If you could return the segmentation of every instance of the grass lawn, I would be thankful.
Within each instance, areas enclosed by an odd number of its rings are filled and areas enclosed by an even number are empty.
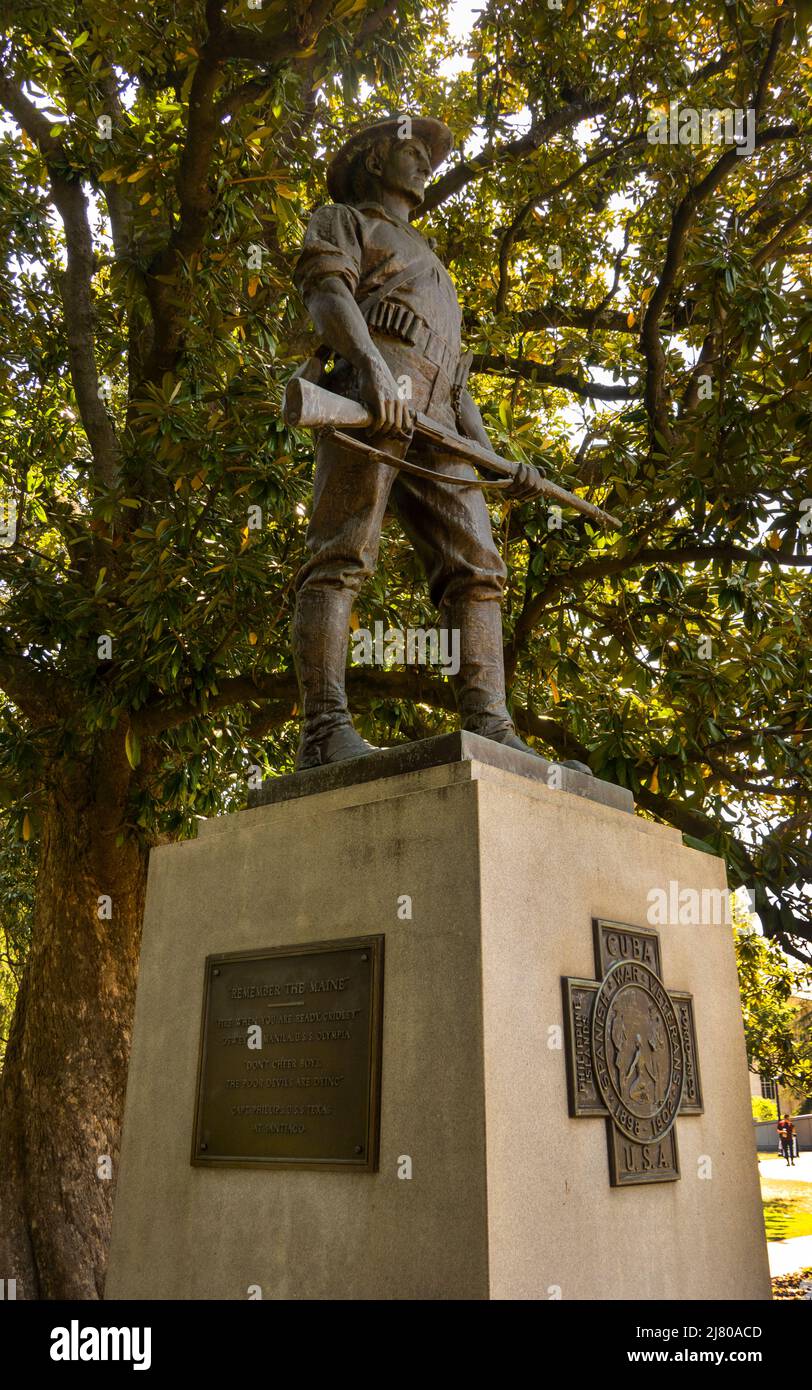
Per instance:
[[[768,1240],[782,1240],[802,1236],[812,1235],[812,1183],[782,1180],[778,1175],[760,1179],[766,1232]]]

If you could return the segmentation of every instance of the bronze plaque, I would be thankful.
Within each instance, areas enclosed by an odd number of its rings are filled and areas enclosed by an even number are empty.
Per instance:
[[[598,982],[566,977],[562,982],[564,989],[564,1013],[570,1108],[571,1116],[607,1116],[609,1112],[599,1092],[593,1068],[591,1035],[592,1029],[592,1013],[599,986]]]
[[[677,1180],[680,1176],[675,1122],[679,1115],[702,1114],[702,1093],[692,996],[682,991],[667,990],[662,981],[658,932],[602,919],[593,920],[593,939],[597,980],[570,977],[562,978],[569,1108],[572,1117],[606,1116],[610,1177],[613,1187]]]
[[[192,1164],[209,1166],[288,1167],[373,1171],[378,1169],[384,939],[383,935],[307,945],[208,956],[205,968],[204,995]]]
[[[649,967],[658,976],[662,976],[659,936],[656,930],[636,927],[603,919],[593,919],[593,933],[596,967],[601,978],[620,960],[633,960]]]
[[[624,959],[611,968],[602,981],[592,1011],[592,1060],[598,1088],[616,1128],[633,1143],[650,1145],[665,1137],[675,1122],[682,1097],[684,1078],[684,1059],[679,1020],[672,1001],[661,981],[647,965]]]
[[[686,993],[672,990],[670,994],[679,1017],[685,1062],[685,1077],[682,1101],[680,1107],[680,1114],[703,1114],[703,1103],[692,996]]]
[[[612,1186],[619,1187],[637,1185],[654,1182],[675,1181],[680,1177],[676,1132],[674,1127],[663,1137],[648,1144],[638,1144],[627,1139],[610,1120],[607,1124],[607,1133],[609,1153],[610,1181]]]

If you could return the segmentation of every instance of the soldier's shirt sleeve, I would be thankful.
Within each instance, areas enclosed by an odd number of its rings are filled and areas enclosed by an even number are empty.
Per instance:
[[[342,280],[354,295],[361,275],[362,248],[358,215],[349,206],[333,204],[318,208],[311,218],[305,235],[303,247],[294,269],[294,283],[304,299],[325,277],[334,276]]]

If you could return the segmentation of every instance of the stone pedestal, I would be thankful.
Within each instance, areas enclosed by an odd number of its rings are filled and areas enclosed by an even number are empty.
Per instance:
[[[658,926],[663,983],[692,995],[704,1112],[678,1117],[679,1180],[610,1187],[606,1120],[569,1116],[562,977],[596,979],[592,925],[595,917],[649,929],[653,890],[722,890],[725,883],[722,861],[682,846],[680,835],[631,815],[627,796],[572,772],[567,784],[533,761],[466,734],[428,742],[370,780],[356,781],[349,766],[267,783],[261,806],[204,824],[196,841],[158,849],[152,856],[108,1281],[107,1298],[234,1299],[309,1299],[760,1299],[770,1297],[731,928],[709,924]],[[380,1164],[378,1172],[196,1167],[191,1162],[205,959],[208,955],[379,935],[385,938]]]

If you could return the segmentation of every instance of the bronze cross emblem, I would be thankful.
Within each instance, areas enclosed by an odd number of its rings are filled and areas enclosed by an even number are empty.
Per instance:
[[[657,931],[599,919],[593,921],[596,979],[562,978],[566,1040],[569,1112],[572,1117],[606,1117],[611,1186],[623,1186],[680,1179],[675,1121],[678,1115],[701,1114],[703,1109],[692,995],[664,988],[661,978],[660,943]]]

